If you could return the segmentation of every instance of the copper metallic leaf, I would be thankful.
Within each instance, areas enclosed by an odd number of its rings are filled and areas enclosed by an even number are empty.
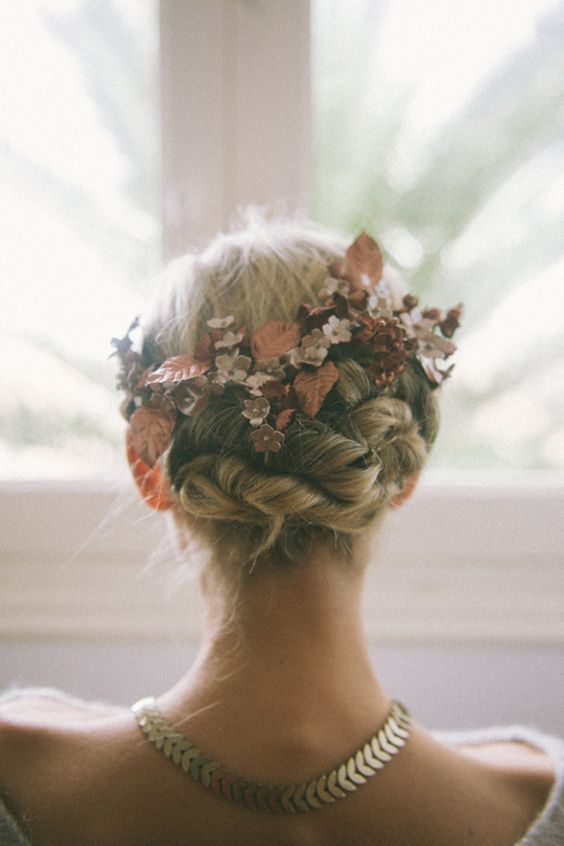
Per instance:
[[[151,468],[142,459],[139,455],[134,444],[134,436],[129,426],[126,433],[126,445],[127,455],[133,476],[144,501],[151,507],[159,511],[166,510],[172,506],[168,483],[158,464]]]
[[[176,419],[176,410],[174,401],[168,394],[158,393],[153,393],[148,403],[147,404],[153,409],[157,410],[165,416],[169,417],[174,426]]]
[[[211,360],[213,345],[213,339],[209,333],[206,333],[201,336],[195,351],[194,357],[203,363],[205,362],[209,364]]]
[[[279,381],[273,380],[262,385],[260,389],[262,395],[272,403],[275,403],[279,407],[286,402],[290,391],[290,386],[281,384]]]
[[[315,417],[319,411],[328,393],[339,378],[339,371],[333,363],[329,361],[312,371],[301,370],[296,376],[293,383],[293,388],[297,398],[300,409],[310,417]]]
[[[296,322],[290,322],[279,320],[273,320],[265,323],[254,332],[252,339],[252,350],[255,360],[262,360],[280,357],[299,344],[301,331],[300,325]]]
[[[422,311],[422,316],[424,319],[432,321],[436,323],[436,322],[440,321],[441,317],[441,311],[437,308],[430,308]]]
[[[278,430],[284,430],[288,426],[297,410],[293,408],[289,408],[282,411],[277,415],[275,423],[275,428]]]
[[[356,291],[360,291],[375,287],[381,278],[383,269],[383,261],[381,252],[377,243],[370,236],[362,232],[347,250],[345,262],[345,276]]]
[[[178,385],[185,381],[200,376],[209,369],[209,363],[198,360],[195,356],[189,355],[182,355],[169,358],[164,362],[154,371],[147,376],[146,383],[149,387],[161,386],[165,387]]]
[[[143,462],[149,467],[153,467],[159,458],[169,446],[176,419],[168,412],[159,406],[141,405],[133,414],[130,421],[131,437],[131,444]]]

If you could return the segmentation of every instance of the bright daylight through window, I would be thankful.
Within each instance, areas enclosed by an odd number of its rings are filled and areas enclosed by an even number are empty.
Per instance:
[[[156,2],[149,0],[24,0],[2,5],[0,12],[0,64],[2,68],[0,150],[4,173],[0,210],[4,235],[1,256],[4,293],[0,326],[3,367],[3,410],[0,434],[0,476],[19,479],[107,475],[124,465],[121,458],[123,436],[114,388],[115,370],[107,360],[112,335],[121,334],[147,294],[149,280],[158,270],[159,244],[157,57],[158,25]]]
[[[392,0],[389,4],[364,0],[314,0],[313,53],[315,121],[315,215],[320,220],[355,232],[363,227],[374,233],[423,303],[464,301],[466,308],[456,361],[456,377],[444,393],[444,417],[448,419],[429,466],[496,472],[501,480],[524,471],[564,472],[564,59],[564,3],[550,0],[451,3],[440,0]]]

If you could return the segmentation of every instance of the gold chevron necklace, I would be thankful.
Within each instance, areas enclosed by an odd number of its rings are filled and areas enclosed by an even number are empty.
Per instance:
[[[297,784],[270,784],[254,782],[233,772],[217,761],[207,756],[186,737],[167,723],[157,707],[155,697],[149,697],[138,701],[132,709],[139,726],[146,737],[152,743],[196,782],[202,785],[216,795],[255,810],[277,813],[295,813],[321,808],[347,796],[364,784],[390,761],[405,744],[409,736],[410,716],[408,710],[397,701],[393,701],[385,723],[372,737],[342,764],[312,780]]]

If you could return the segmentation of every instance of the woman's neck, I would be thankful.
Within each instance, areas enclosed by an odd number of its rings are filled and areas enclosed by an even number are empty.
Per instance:
[[[161,702],[192,737],[202,734],[202,745],[212,731],[220,749],[234,727],[248,726],[253,737],[268,737],[275,725],[277,737],[291,746],[294,740],[297,746],[307,737],[309,743],[326,744],[328,737],[340,732],[345,751],[369,736],[385,719],[391,702],[378,683],[370,661],[361,621],[361,598],[364,567],[356,563],[349,566],[331,559],[331,555],[320,548],[303,567],[258,571],[245,583],[230,616],[211,590],[205,590],[208,609],[205,636],[197,661],[187,675]]]

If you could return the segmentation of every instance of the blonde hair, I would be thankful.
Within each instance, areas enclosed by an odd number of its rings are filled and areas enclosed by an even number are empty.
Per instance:
[[[351,357],[336,362],[340,376],[316,418],[297,414],[286,430],[284,448],[278,453],[258,454],[250,441],[248,422],[241,414],[242,399],[236,387],[213,399],[198,416],[183,418],[176,428],[166,460],[166,471],[177,500],[177,508],[191,530],[220,550],[227,567],[234,556],[254,564],[265,556],[280,564],[293,562],[304,556],[314,539],[330,540],[345,559],[352,549],[352,538],[381,515],[408,478],[421,470],[438,429],[438,409],[434,394],[419,367],[411,361],[390,395],[378,395],[366,369]],[[144,324],[144,356],[155,361],[194,351],[208,319],[234,314],[236,325],[246,325],[250,332],[270,319],[293,319],[301,302],[318,302],[318,294],[327,278],[327,265],[343,255],[347,245],[342,238],[303,220],[266,221],[253,215],[243,230],[218,236],[203,253],[186,257],[171,269],[163,291]]]

